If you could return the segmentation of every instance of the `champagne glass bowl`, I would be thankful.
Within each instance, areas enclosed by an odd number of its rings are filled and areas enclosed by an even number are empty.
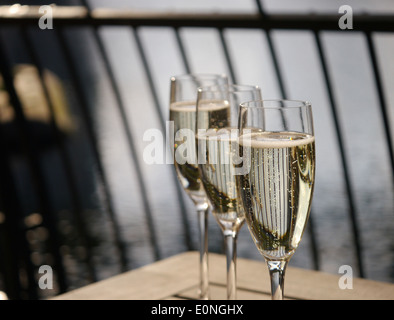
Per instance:
[[[212,212],[222,230],[225,242],[227,262],[227,299],[232,300],[236,299],[236,245],[238,233],[244,222],[244,211],[239,202],[238,191],[236,187],[236,176],[240,170],[236,167],[240,160],[237,156],[238,146],[237,142],[238,134],[238,122],[239,104],[243,101],[253,99],[261,99],[260,89],[256,86],[242,85],[222,85],[220,86],[202,87],[198,89],[196,131],[199,169],[202,183],[212,208]]]
[[[256,246],[266,261],[268,266],[271,282],[272,299],[283,299],[284,280],[286,267],[297,248],[301,240],[309,216],[314,185],[315,175],[315,143],[311,104],[307,102],[287,100],[261,100],[241,103],[239,117],[239,149],[244,161],[247,161],[247,170],[242,174],[237,176],[237,186],[244,209],[246,222]]]
[[[209,299],[208,258],[208,216],[209,204],[201,182],[197,165],[194,136],[196,121],[196,109],[197,89],[202,86],[228,84],[227,76],[214,74],[187,74],[177,76],[171,77],[170,92],[170,120],[174,122],[174,135],[172,143],[174,147],[174,162],[177,175],[182,186],[193,202],[197,210],[200,240],[200,290],[199,295],[201,299]]]

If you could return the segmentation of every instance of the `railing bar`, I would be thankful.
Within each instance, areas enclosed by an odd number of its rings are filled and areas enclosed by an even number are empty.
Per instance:
[[[280,93],[282,99],[287,99],[287,93],[278,59],[276,49],[273,43],[271,32],[271,30],[266,30],[266,38],[270,55],[274,68]],[[319,254],[317,236],[316,238],[314,219],[313,210],[311,209],[309,220],[307,228],[308,232],[311,242],[311,253],[313,262],[314,270],[320,270],[320,258]],[[255,0],[261,20],[267,19],[267,15],[264,10],[260,0]]]
[[[310,30],[314,31],[323,30],[338,30],[338,14],[321,14],[317,15],[309,14],[266,14],[266,18],[262,20],[259,14],[249,13],[230,13],[182,12],[166,12],[152,11],[143,13],[131,10],[127,11],[123,9],[119,10],[97,9],[93,10],[90,15],[80,12],[76,6],[57,6],[53,13],[54,26],[101,26],[105,25],[132,26],[166,26],[178,28],[185,27],[240,28],[302,30]],[[357,30],[362,31],[373,31],[390,32],[394,31],[393,14],[371,15],[363,14],[353,15],[353,20],[357,22]],[[38,10],[39,6],[30,6],[31,11],[25,14],[18,13],[14,14],[10,14],[9,6],[0,6],[0,24],[24,24],[37,25],[38,20],[43,16]],[[77,8],[74,14],[65,14],[65,11]]]
[[[222,46],[225,56],[226,61],[229,71],[232,82],[232,83],[237,84],[239,84],[238,83],[233,66],[230,55],[226,40],[224,36],[224,33],[223,28],[219,28],[218,30]]]
[[[314,219],[313,209],[311,209],[308,221],[307,228],[308,233],[311,247],[310,248],[312,257],[313,267],[316,270],[320,270],[320,261],[319,248],[315,230],[316,230]]]
[[[270,55],[274,67],[275,73],[277,77],[279,88],[282,99],[287,99],[287,95],[282,74],[277,56],[276,50],[273,43],[270,29],[262,29],[266,31],[266,38]],[[264,21],[265,20],[267,19],[267,15],[264,10],[260,0],[256,0],[255,2],[260,16],[260,20]]]
[[[137,46],[149,84],[150,91],[154,101],[155,110],[160,122],[162,132],[165,132],[166,128],[164,115],[162,114],[160,104],[157,93],[157,90],[154,84],[152,72],[149,66],[143,46],[137,28],[134,28],[133,32],[135,43],[136,41]],[[171,170],[174,184],[176,189],[177,198],[177,202],[180,206],[181,215],[181,219],[183,223],[183,229],[185,238],[186,246],[189,250],[193,250],[190,226],[187,215],[187,211],[182,192],[178,179],[174,170]]]
[[[261,0],[255,0],[256,5],[258,10],[259,15],[264,18],[266,18],[267,15],[265,11],[261,2]]]
[[[273,43],[270,30],[266,30],[266,37],[270,54],[273,64],[276,76],[277,76],[278,84],[280,92],[281,98],[286,99],[287,98],[287,94],[281,70],[279,64],[276,52],[276,50]]]
[[[69,71],[72,79],[73,86],[80,104],[83,120],[84,121],[90,143],[97,168],[98,177],[103,187],[102,190],[104,194],[104,199],[103,204],[107,213],[111,220],[113,230],[113,234],[119,255],[121,272],[127,270],[127,259],[125,251],[125,246],[120,236],[119,228],[116,219],[112,220],[115,214],[113,203],[113,199],[107,178],[107,175],[102,162],[96,137],[97,137],[91,117],[88,108],[88,102],[82,89],[83,85],[77,72],[77,68],[66,40],[62,28],[57,27],[53,29],[57,34],[58,39]]]
[[[55,142],[60,155],[68,186],[70,192],[72,205],[74,210],[72,210],[81,239],[82,243],[87,249],[86,257],[84,260],[88,267],[89,281],[92,282],[96,281],[97,279],[92,260],[92,243],[89,237],[83,218],[81,200],[77,190],[77,185],[74,177],[74,173],[69,156],[66,150],[61,132],[57,125],[52,102],[47,86],[44,80],[44,68],[36,51],[26,28],[22,28],[21,32],[23,41],[26,44],[27,52],[30,57],[32,62],[37,68],[39,76],[39,81],[43,90],[44,96],[49,108],[51,129],[54,134]]]
[[[355,203],[353,196],[352,188],[346,156],[344,143],[342,139],[343,136],[340,128],[339,119],[336,107],[336,103],[328,71],[326,60],[324,56],[321,40],[317,31],[314,33],[315,41],[317,45],[319,58],[321,63],[331,110],[336,132],[337,141],[343,170],[348,201],[351,223],[353,234],[353,238],[360,277],[364,277],[365,274],[363,266],[362,251],[361,241],[359,233]]]
[[[51,239],[53,240],[48,242],[48,244],[54,256],[54,268],[58,275],[59,292],[65,292],[67,289],[67,284],[65,272],[60,253],[60,242],[56,230],[57,230],[56,225],[53,219],[54,213],[51,207],[48,197],[48,191],[39,160],[39,158],[34,147],[28,124],[24,114],[22,105],[18,97],[16,90],[14,86],[12,73],[9,67],[9,61],[2,41],[0,41],[0,71],[3,76],[4,85],[9,95],[10,101],[13,107],[15,114],[15,118],[18,128],[21,140],[22,147],[27,157],[33,183],[35,187],[35,191],[38,198],[40,209],[43,219],[43,223],[48,227]]]
[[[180,51],[181,55],[185,70],[187,74],[190,74],[191,72],[190,64],[187,57],[184,45],[179,32],[179,28],[174,28],[175,33],[176,37],[177,44]]]
[[[38,299],[37,291],[38,285],[34,273],[35,267],[32,262],[29,247],[26,236],[20,226],[23,216],[22,210],[18,198],[16,185],[12,173],[9,150],[4,140],[4,135],[1,124],[0,125],[0,148],[2,151],[2,155],[0,158],[0,210],[5,216],[5,220],[0,226],[3,230],[0,234],[7,239],[6,244],[6,254],[0,254],[0,264],[6,268],[7,274],[12,274],[12,277],[3,277],[6,287],[7,296],[11,299],[22,299],[21,292],[21,286],[19,274],[21,268],[25,267],[28,281],[28,294],[30,299]],[[20,256],[26,265],[21,265],[19,260]],[[1,123],[1,114],[0,116],[0,123]]]
[[[380,106],[386,139],[391,165],[393,176],[394,174],[394,159],[393,144],[390,132],[390,127],[389,118],[387,110],[387,106],[383,89],[380,72],[377,59],[376,52],[371,33],[367,31],[366,35],[368,48],[372,63],[374,78],[378,95],[379,101],[379,106]]]

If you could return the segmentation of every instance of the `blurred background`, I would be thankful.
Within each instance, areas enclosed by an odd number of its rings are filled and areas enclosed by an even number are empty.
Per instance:
[[[394,79],[394,32],[371,32],[379,19],[368,25],[366,32],[357,28],[358,16],[374,18],[383,15],[394,17],[394,2],[387,0],[330,1],[326,0],[230,0],[189,1],[173,0],[59,1],[49,2],[75,9],[70,15],[81,15],[86,22],[53,23],[53,29],[42,30],[23,15],[17,6],[0,9],[0,100],[0,289],[13,299],[42,299],[139,267],[184,251],[198,249],[197,218],[193,204],[179,187],[171,164],[146,164],[143,159],[144,148],[152,142],[143,139],[146,130],[156,128],[164,135],[169,112],[169,80],[172,75],[187,73],[226,73],[236,83],[259,85],[265,99],[285,98],[311,101],[314,114],[317,154],[316,182],[310,223],[299,248],[290,262],[290,266],[320,270],[338,275],[340,265],[351,265],[356,276],[387,282],[394,282],[394,199],[393,195]],[[232,14],[252,15],[262,13],[274,17],[286,16],[317,17],[313,27],[302,30],[252,28],[216,27],[214,23],[196,27],[165,23],[136,24],[96,23],[86,17],[86,7],[93,15],[103,8],[117,9],[117,17],[133,12]],[[345,4],[353,9],[353,30],[320,30],[319,16],[341,18],[338,9]],[[262,260],[245,225],[241,230],[238,242],[238,257]],[[223,238],[216,221],[209,217],[209,251],[223,253]],[[38,288],[38,267],[49,264],[54,270],[54,286],[52,290]],[[23,5],[44,5],[46,1],[19,1]],[[1,0],[0,5],[13,5],[14,1]],[[23,19],[8,19],[11,12]]]

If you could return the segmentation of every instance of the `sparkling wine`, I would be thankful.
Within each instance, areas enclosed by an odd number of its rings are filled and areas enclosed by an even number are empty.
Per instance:
[[[292,256],[298,246],[304,231],[310,210],[311,199],[313,192],[315,172],[315,141],[313,136],[301,133],[291,132],[254,132],[241,136],[239,142],[241,155],[248,155],[248,174],[237,176],[238,187],[244,189],[240,193],[246,211],[245,218],[255,243],[262,255],[269,260],[278,260],[287,259]]]
[[[174,129],[175,133],[174,150],[175,157],[174,162],[178,177],[183,187],[193,200],[197,200],[206,197],[199,175],[196,149],[195,142],[196,116],[196,101],[183,101],[170,104],[170,120],[174,121]],[[199,121],[207,123],[206,127],[208,127],[208,121],[219,121],[214,119],[227,119],[229,111],[229,106],[225,101],[217,102],[211,101],[204,104],[203,111],[199,117]],[[220,125],[224,125],[225,120],[223,120]]]
[[[222,228],[226,230],[236,230],[244,223],[244,210],[242,205],[240,205],[236,183],[236,166],[241,160],[238,155],[239,148],[238,143],[237,128],[218,128],[200,132],[197,136],[197,140],[199,153],[199,166],[201,170],[201,176],[207,195],[212,207],[212,212]]]

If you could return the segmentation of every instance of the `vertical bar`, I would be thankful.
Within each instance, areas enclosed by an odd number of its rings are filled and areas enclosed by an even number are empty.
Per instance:
[[[266,30],[266,36],[270,54],[273,64],[274,68],[277,78],[280,92],[281,96],[283,99],[287,99],[287,93],[284,82],[282,74],[277,57],[276,50],[273,43],[271,34],[271,30]]]
[[[361,241],[359,234],[359,229],[357,221],[355,204],[353,196],[347,161],[346,159],[344,143],[342,139],[343,136],[341,130],[333,92],[331,82],[329,77],[327,64],[324,55],[324,53],[318,31],[314,31],[314,35],[318,50],[318,53],[322,67],[328,95],[330,101],[331,111],[335,126],[338,146],[339,148],[345,181],[345,185],[348,198],[349,212],[353,234],[353,241],[355,246],[356,256],[360,278],[365,276],[363,265]]]
[[[59,151],[69,190],[71,197],[73,209],[72,210],[80,236],[81,236],[82,244],[86,247],[87,251],[85,262],[87,264],[88,270],[89,281],[93,282],[97,280],[92,260],[92,243],[88,235],[83,218],[81,201],[77,189],[77,185],[74,176],[74,171],[72,167],[71,162],[66,150],[61,132],[57,125],[52,102],[47,87],[45,83],[43,74],[44,68],[36,51],[30,37],[29,37],[27,29],[23,28],[21,31],[23,40],[26,45],[28,55],[30,56],[32,62],[37,68],[40,80],[41,87],[43,88],[44,97],[47,102],[50,114],[50,125],[55,138],[55,142]]]
[[[2,73],[5,87],[9,94],[10,101],[14,109],[16,122],[19,132],[23,149],[28,161],[29,167],[32,177],[35,190],[33,190],[37,195],[44,224],[48,227],[52,241],[49,241],[49,245],[54,257],[54,268],[57,273],[60,292],[65,292],[67,288],[66,276],[59,249],[60,247],[60,243],[56,229],[56,225],[53,219],[54,213],[51,208],[50,202],[48,196],[47,188],[40,163],[38,155],[35,148],[35,144],[30,133],[29,126],[25,117],[22,106],[13,83],[13,77],[10,69],[7,55],[3,46],[3,42],[0,41],[0,72]]]
[[[287,95],[282,74],[277,57],[276,50],[273,43],[271,34],[271,30],[265,30],[266,32],[266,36],[270,54],[273,64],[274,68],[277,78],[280,92],[282,99],[287,99]],[[256,4],[260,15],[262,20],[266,17],[266,15],[264,11],[261,3],[260,0],[256,0]]]
[[[232,83],[236,84],[238,83],[230,56],[227,44],[223,33],[223,29],[221,28],[219,29],[218,29],[220,37],[222,47],[224,52],[227,65],[229,70]]]
[[[143,65],[148,81],[151,94],[154,100],[155,110],[160,122],[162,132],[165,132],[165,120],[164,116],[161,111],[160,105],[156,89],[154,83],[152,73],[149,66],[143,46],[138,33],[138,29],[134,27],[133,31],[134,39],[136,43]],[[185,240],[188,251],[193,249],[191,237],[190,225],[188,220],[186,207],[179,182],[174,170],[172,170],[172,175],[174,184],[176,189],[177,199],[181,209],[181,217],[183,224],[183,229],[185,233]]]
[[[187,74],[191,73],[190,63],[189,62],[187,58],[186,52],[179,32],[179,28],[174,28],[176,39],[181,55],[185,70]]]
[[[120,262],[120,267],[121,271],[127,271],[127,260],[124,243],[120,236],[119,228],[115,214],[112,197],[103,163],[102,162],[96,137],[97,137],[91,117],[88,108],[88,102],[82,89],[83,88],[83,84],[77,72],[77,68],[63,31],[59,26],[53,30],[56,32],[59,43],[63,53],[66,64],[68,68],[78,100],[79,100],[83,118],[87,131],[88,138],[89,138],[97,168],[98,177],[103,187],[102,189],[104,194],[104,202],[103,204],[111,220],[113,228],[115,241],[118,251]]]
[[[316,228],[314,220],[313,209],[311,209],[308,222],[307,229],[311,243],[311,251],[313,264],[313,268],[316,270],[320,270],[320,259],[318,245],[316,234],[315,232]]]
[[[379,100],[379,104],[380,106],[386,139],[390,160],[393,176],[394,174],[394,162],[393,143],[391,138],[389,118],[387,110],[387,105],[385,99],[378,63],[377,59],[376,52],[371,33],[367,31],[366,35],[368,48],[372,64],[375,82]]]

